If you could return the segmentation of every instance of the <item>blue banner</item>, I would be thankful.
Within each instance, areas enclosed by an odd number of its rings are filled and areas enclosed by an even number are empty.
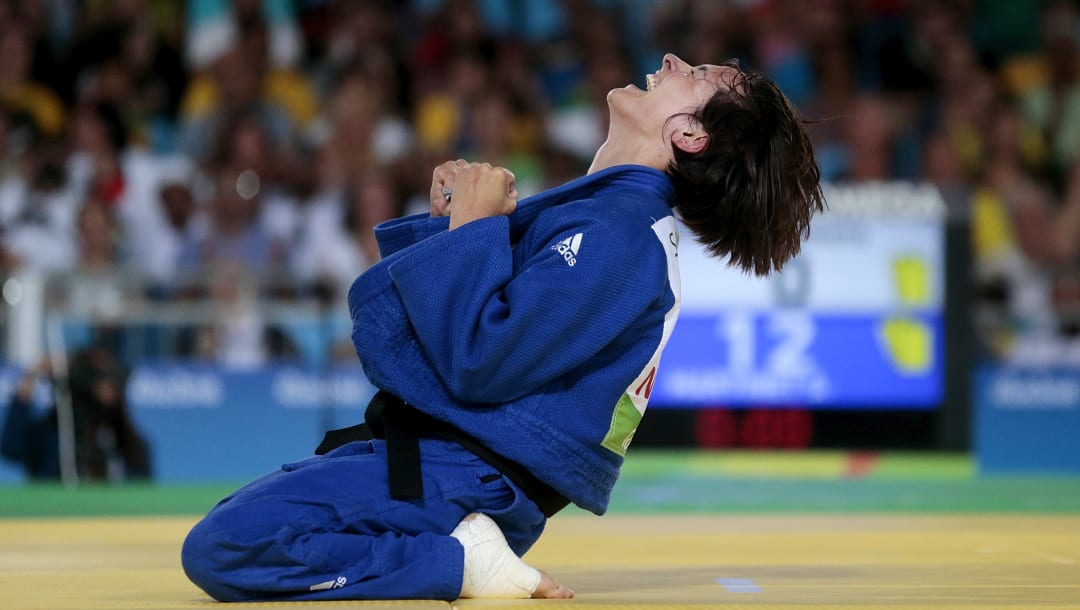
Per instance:
[[[244,371],[226,370],[208,365],[140,365],[133,369],[127,389],[128,407],[134,422],[151,447],[156,482],[242,482],[278,468],[280,464],[310,456],[326,430],[362,422],[366,405],[375,391],[357,365],[321,371],[293,366],[270,367]],[[5,410],[20,373],[15,367],[0,367],[0,399]],[[0,483],[24,480],[17,465],[5,464],[0,469]],[[42,414],[52,402],[48,386],[42,382],[34,400]]]
[[[326,430],[362,422],[365,406],[374,392],[358,366],[319,371],[295,367],[273,367],[249,371],[226,371],[212,367],[180,366],[142,366],[135,369],[128,386],[129,405],[139,426],[145,433],[154,451],[156,479],[160,481],[230,481],[245,480],[277,468],[283,463],[310,456]]]
[[[1080,473],[1080,369],[1033,369],[986,366],[980,368],[975,378],[974,441],[981,473],[1042,473],[1074,475]]]

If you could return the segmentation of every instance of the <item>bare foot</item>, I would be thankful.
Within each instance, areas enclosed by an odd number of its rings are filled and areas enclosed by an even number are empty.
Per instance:
[[[532,594],[532,598],[541,599],[569,599],[574,597],[574,592],[570,589],[556,582],[546,571],[540,570],[541,576],[540,582],[536,589]]]

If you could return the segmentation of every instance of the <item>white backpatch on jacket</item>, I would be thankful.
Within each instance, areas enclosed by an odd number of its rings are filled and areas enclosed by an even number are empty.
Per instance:
[[[650,360],[631,384],[615,406],[608,432],[600,445],[611,451],[624,457],[647,407],[654,385],[661,354],[673,331],[681,305],[681,281],[678,263],[679,232],[677,223],[673,216],[666,216],[653,224],[652,229],[665,250],[669,285],[674,295],[674,304],[665,314],[662,337]]]

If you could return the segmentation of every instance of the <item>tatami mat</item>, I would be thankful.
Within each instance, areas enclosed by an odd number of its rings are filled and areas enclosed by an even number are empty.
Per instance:
[[[526,558],[576,590],[577,599],[564,601],[365,602],[254,604],[273,607],[440,608],[508,608],[543,607],[603,609],[776,608],[1080,608],[1080,516],[1012,515],[833,515],[609,516],[601,518],[572,513],[552,519],[548,533]],[[0,607],[55,609],[204,608],[218,605],[187,581],[179,565],[179,545],[195,518],[16,519],[0,521]]]

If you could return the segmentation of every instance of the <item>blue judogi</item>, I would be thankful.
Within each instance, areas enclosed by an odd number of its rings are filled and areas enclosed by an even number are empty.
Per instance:
[[[415,216],[388,222],[375,231],[384,259],[357,279],[347,298],[354,323],[353,340],[367,376],[375,386],[400,397],[421,412],[460,429],[500,455],[528,468],[535,476],[580,507],[603,515],[627,448],[646,407],[662,351],[678,314],[681,290],[677,262],[679,231],[670,207],[674,187],[665,173],[644,166],[624,165],[605,169],[522,201],[513,215],[479,219],[447,232],[448,219]]]
[[[460,430],[495,453],[518,464],[570,501],[599,515],[605,511],[624,456],[650,396],[660,355],[674,324],[679,305],[678,232],[669,205],[673,187],[664,173],[638,165],[606,169],[520,202],[514,214],[477,220],[447,232],[448,219],[419,215],[386,222],[375,230],[384,259],[359,277],[348,295],[356,350],[371,382],[436,420]],[[384,442],[354,442],[268,475],[223,500],[190,533],[183,548],[183,566],[191,579],[216,599],[455,599],[461,591],[462,546],[448,534],[470,512],[484,512],[494,518],[519,556],[529,549],[543,530],[545,518],[534,502],[497,470],[453,442],[421,440],[423,497],[409,502],[390,498]]]
[[[457,599],[462,582],[463,549],[449,534],[467,514],[481,510],[497,521],[515,552],[523,555],[542,533],[546,519],[533,502],[491,466],[452,442],[424,439],[421,443],[424,498],[410,502],[389,498],[384,441],[354,441],[326,454],[291,464],[252,483],[223,500],[189,533],[182,550],[182,563],[189,579],[220,601],[382,599]]]

